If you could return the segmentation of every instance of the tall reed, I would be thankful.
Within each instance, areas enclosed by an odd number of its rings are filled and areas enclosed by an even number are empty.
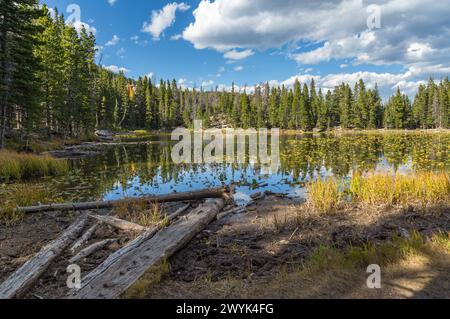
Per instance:
[[[0,222],[9,225],[19,222],[23,218],[23,214],[17,209],[20,207],[49,203],[62,202],[62,198],[57,197],[52,191],[44,187],[44,185],[32,184],[15,184],[7,186],[9,187],[0,191]]]
[[[355,173],[350,181],[349,192],[351,194],[353,201],[371,205],[387,204],[388,205],[405,204],[409,203],[426,205],[450,199],[450,182],[448,174],[444,172],[421,172],[412,175],[380,173],[372,174],[364,177],[359,173]]]
[[[333,211],[335,209],[337,209],[341,201],[342,193],[339,184],[334,178],[329,178],[325,180],[320,179],[307,185],[308,194],[309,198],[309,202],[312,207],[318,211],[325,213]]]
[[[444,172],[419,172],[413,175],[394,174],[384,173],[373,173],[365,175],[355,171],[349,181],[341,180],[339,181],[333,178],[325,180],[320,179],[307,185],[309,199],[308,200],[312,207],[318,211],[326,213],[335,210],[348,197],[350,202],[373,206],[382,205],[402,205],[411,204],[424,206],[441,202],[450,202],[450,179],[448,173]]]
[[[0,180],[4,181],[19,180],[24,180],[39,177],[60,175],[66,173],[68,170],[68,165],[66,161],[56,159],[50,156],[45,155],[23,154],[5,150],[0,151]]]

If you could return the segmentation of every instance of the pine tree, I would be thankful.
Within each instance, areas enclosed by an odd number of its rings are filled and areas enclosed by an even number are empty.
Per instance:
[[[350,86],[347,84],[342,84],[339,91],[340,95],[339,98],[340,122],[343,128],[351,128],[353,125],[352,104],[353,98],[352,92]]]
[[[448,77],[446,77],[443,82],[442,85],[441,91],[442,109],[442,128],[450,128],[450,82]]]
[[[431,77],[428,82],[427,89],[427,99],[428,97],[427,104],[425,118],[426,127],[429,128],[434,128],[436,123],[435,122],[435,117],[434,119],[435,111],[436,111],[433,106],[437,92],[437,87],[433,79]]]
[[[7,0],[3,0],[0,6],[0,149],[5,148],[5,137],[8,125],[11,125],[14,120],[11,115],[18,112],[26,115],[24,119],[27,123],[28,128],[33,122],[37,122],[36,118],[42,113],[38,111],[40,90],[37,75],[39,67],[38,59],[34,52],[37,35],[39,31],[39,26],[34,22],[41,14],[37,0],[25,0],[19,1]]]
[[[95,127],[95,105],[98,93],[98,88],[96,84],[96,76],[97,72],[94,59],[96,54],[95,43],[95,38],[92,33],[87,32],[83,25],[79,36],[80,40],[81,70],[80,69],[81,90],[82,98],[80,112],[81,113],[79,126],[81,131],[84,131],[84,135],[88,135]]]
[[[357,94],[355,103],[355,121],[354,123],[356,127],[361,128],[366,128],[368,125],[369,112],[368,101],[367,91],[366,90],[364,80],[360,79],[356,86],[355,94]]]
[[[290,106],[292,103],[290,100],[289,93],[285,86],[283,84],[281,91],[280,106],[279,106],[277,123],[279,128],[283,128],[283,129],[288,127],[287,122],[288,124],[288,113]]]
[[[148,81],[144,81],[145,91],[145,125],[144,127],[149,130],[153,128],[155,128],[154,123],[154,107],[153,102],[154,98],[153,93],[151,80],[146,77],[144,78]]]
[[[341,125],[340,118],[340,109],[341,87],[337,86],[338,87],[335,87],[333,92],[330,92],[331,96],[331,104],[329,110],[329,120],[330,124],[329,127],[337,127]]]
[[[303,130],[304,131],[308,131],[312,130],[314,126],[313,123],[311,107],[311,100],[310,100],[308,88],[306,83],[305,82],[301,96],[299,108],[299,128]]]
[[[367,127],[371,129],[375,129],[383,127],[382,126],[382,100],[379,94],[378,86],[376,85],[374,90],[370,90],[368,94],[369,114],[368,123]]]
[[[255,106],[254,107],[256,110],[256,123],[257,128],[264,128],[266,125],[265,116],[263,106],[263,100],[262,96],[261,87],[257,86],[255,90],[255,92],[253,102]]]
[[[321,89],[319,89],[319,92],[317,100],[317,116],[318,120],[316,126],[318,130],[323,131],[327,129],[329,124],[329,115],[328,110],[330,105],[331,99],[331,94],[329,91],[329,97],[327,93],[327,101],[324,100],[323,94]]]
[[[426,129],[428,124],[427,122],[428,104],[428,94],[427,89],[425,85],[421,84],[419,87],[418,93],[416,95],[413,106],[413,120],[415,127]]]
[[[208,95],[207,94],[204,96],[205,110],[203,118],[203,127],[205,128],[209,128],[211,124],[210,117],[211,119],[211,109]]]
[[[316,127],[317,121],[318,121],[319,103],[316,88],[316,86],[314,78],[311,79],[310,88],[309,102],[310,104],[310,125],[312,128]]]
[[[334,110],[333,110],[335,102],[333,96],[333,95],[330,90],[328,90],[325,97],[325,107],[327,114],[327,129],[329,129],[337,125],[337,121],[335,117]]]
[[[238,127],[241,125],[240,112],[240,100],[239,93],[238,95],[235,91],[234,82],[233,84],[232,93],[231,97],[232,105],[231,119],[234,126],[234,127]]]
[[[273,87],[271,90],[269,99],[268,110],[268,122],[270,127],[275,129],[278,125],[278,112],[277,112],[279,105],[279,93],[277,88]]]
[[[291,129],[299,129],[300,105],[302,97],[301,87],[300,83],[298,79],[295,80],[294,87],[293,98],[289,115],[288,128]]]
[[[240,94],[240,106],[241,120],[241,124],[242,128],[246,129],[250,127],[250,117],[249,100],[246,92],[244,89],[244,92]]]
[[[191,114],[192,114],[192,110],[191,105],[192,105],[189,92],[185,92],[184,95],[185,102],[184,104],[183,115],[182,113],[183,122],[185,126],[190,128],[193,124]]]
[[[392,129],[405,129],[410,127],[411,119],[411,104],[408,97],[402,93],[398,87],[395,96],[391,97],[386,106],[385,123],[385,127]]]

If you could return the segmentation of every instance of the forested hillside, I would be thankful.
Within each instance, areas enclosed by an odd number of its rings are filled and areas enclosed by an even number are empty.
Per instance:
[[[436,84],[431,78],[427,85],[421,85],[413,102],[398,89],[395,95],[383,103],[377,88],[368,89],[362,79],[353,87],[344,83],[330,91],[325,92],[317,88],[313,80],[309,83],[296,82],[292,88],[270,86],[266,83],[251,89],[238,89],[233,85],[231,90],[205,91],[201,89],[180,87],[175,80],[154,82],[146,77],[135,79],[127,78],[123,73],[115,74],[107,70],[96,62],[96,48],[95,37],[84,29],[79,32],[72,26],[65,24],[64,17],[56,12],[53,18],[47,7],[40,7],[37,0],[1,0],[0,11],[0,148],[4,147],[6,137],[14,130],[21,130],[24,139],[30,131],[43,130],[49,135],[58,134],[67,137],[87,137],[97,129],[145,129],[152,130],[167,129],[177,126],[191,126],[193,119],[203,119],[205,127],[217,124],[218,117],[235,127],[277,127],[285,129],[324,130],[335,127],[352,128],[428,129],[450,127],[450,82],[447,78]]]

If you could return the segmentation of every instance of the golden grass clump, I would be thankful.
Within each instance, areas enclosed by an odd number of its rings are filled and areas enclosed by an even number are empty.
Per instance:
[[[48,191],[39,185],[29,184],[21,184],[9,186],[7,190],[1,192],[0,197],[0,222],[10,225],[20,222],[23,218],[23,214],[17,210],[18,207],[22,207],[48,203],[51,202],[61,202],[62,200],[50,195]]]
[[[10,151],[4,150],[0,152],[0,179],[5,181],[29,179],[39,177],[60,175],[66,173],[69,169],[66,161],[58,160],[50,156],[29,154],[22,154]]]
[[[145,227],[153,226],[161,222],[163,227],[167,218],[167,217],[162,208],[158,203],[153,203],[149,206],[147,201],[143,201],[130,199],[126,199],[115,204],[114,210],[119,218],[135,223]]]
[[[394,174],[384,173],[375,173],[365,176],[358,172],[355,172],[349,182],[341,181],[331,178],[324,180],[319,180],[312,182],[307,185],[309,200],[309,204],[316,210],[323,213],[328,213],[339,208],[340,204],[350,195],[351,202],[373,206],[382,205],[401,205],[412,204],[425,206],[442,202],[450,202],[450,181],[448,173],[444,172],[419,172],[413,175]]]
[[[327,213],[332,211],[338,208],[341,201],[342,193],[339,184],[334,178],[329,178],[325,180],[320,179],[307,185],[309,200],[310,205],[315,209],[320,212]]]
[[[349,191],[354,201],[370,205],[377,205],[384,204],[391,205],[411,203],[425,205],[447,200],[450,198],[450,182],[448,174],[444,172],[421,172],[414,175],[409,175],[381,173],[374,174],[364,177],[359,173],[354,174],[350,182]]]

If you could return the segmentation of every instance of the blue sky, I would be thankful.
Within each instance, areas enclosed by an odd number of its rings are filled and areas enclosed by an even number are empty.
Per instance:
[[[112,70],[124,69],[127,75],[134,78],[150,74],[156,79],[175,79],[185,86],[212,88],[216,86],[230,86],[233,81],[239,86],[251,87],[256,84],[268,81],[275,85],[283,84],[290,86],[295,80],[308,81],[314,76],[320,87],[327,89],[343,81],[352,83],[363,77],[370,87],[378,84],[384,95],[390,94],[398,85],[405,93],[412,94],[418,84],[432,76],[438,79],[450,73],[448,57],[450,52],[450,1],[404,0],[383,0],[377,1],[353,0],[299,1],[287,0],[190,0],[174,2],[158,0],[44,0],[49,7],[57,7],[60,12],[65,12],[69,5],[75,3],[80,7],[80,21],[95,30],[101,63]]]

